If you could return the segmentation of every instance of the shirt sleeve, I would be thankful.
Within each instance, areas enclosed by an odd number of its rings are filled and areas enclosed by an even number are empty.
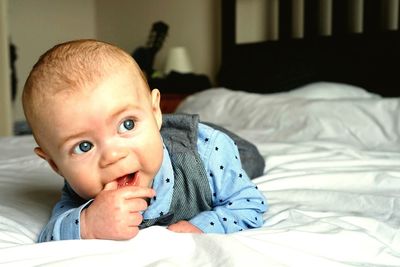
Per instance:
[[[216,130],[199,133],[199,139],[198,147],[202,146],[199,143],[204,142],[204,147],[199,150],[201,156],[205,165],[211,188],[213,209],[209,211],[202,212],[190,220],[191,223],[206,233],[230,233],[252,228],[261,227],[263,224],[263,214],[267,209],[267,202],[263,195],[251,181],[248,176],[242,168],[239,155],[238,149],[233,140],[223,133]]]
[[[52,215],[48,223],[42,230],[38,238],[38,242],[42,242],[51,241],[61,240],[80,239],[80,217],[81,211],[91,203],[92,200],[86,201],[81,198],[74,192],[72,190],[66,182],[63,188],[60,201],[57,203],[53,209]]]

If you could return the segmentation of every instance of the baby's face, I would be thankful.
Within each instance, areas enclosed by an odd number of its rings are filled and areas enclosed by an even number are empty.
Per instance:
[[[133,185],[150,187],[153,179],[161,166],[163,151],[163,145],[159,130],[161,126],[161,113],[159,107],[159,90],[153,90],[150,94],[139,74],[133,76],[131,72],[124,71],[115,73],[101,82],[93,89],[83,89],[72,92],[64,91],[55,95],[50,104],[46,105],[46,119],[41,128],[40,135],[49,161],[55,170],[66,179],[75,191],[82,197],[86,199],[93,198],[108,185],[116,186]]]

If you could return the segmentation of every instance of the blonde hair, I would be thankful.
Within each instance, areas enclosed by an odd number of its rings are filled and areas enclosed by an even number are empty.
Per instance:
[[[43,54],[33,67],[25,83],[22,98],[23,108],[27,121],[35,134],[35,120],[40,116],[41,106],[53,96],[61,91],[69,90],[74,91],[78,89],[94,86],[110,73],[115,72],[116,68],[123,66],[130,67],[138,71],[144,80],[145,78],[136,63],[130,55],[116,46],[105,42],[88,39],[83,40],[76,40],[58,44]]]

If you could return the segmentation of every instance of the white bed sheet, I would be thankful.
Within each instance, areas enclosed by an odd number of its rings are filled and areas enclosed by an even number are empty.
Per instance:
[[[205,234],[199,235],[173,233],[161,227],[151,227],[141,231],[137,237],[128,241],[83,240],[79,241],[64,241],[35,244],[36,237],[48,218],[62,186],[62,179],[56,176],[44,162],[33,154],[34,142],[32,136],[5,138],[0,138],[0,264],[11,266],[43,266],[88,265],[107,266],[113,264],[133,266],[272,266],[400,266],[400,118],[400,100],[395,98],[385,99],[357,88],[333,89],[327,94],[326,87],[333,84],[315,84],[310,87],[300,89],[293,92],[270,95],[261,95],[231,91],[223,88],[213,89],[191,96],[180,106],[179,112],[200,113],[201,119],[223,125],[255,143],[266,160],[265,174],[254,181],[266,196],[271,209],[264,215],[265,225],[261,228],[228,235]]]

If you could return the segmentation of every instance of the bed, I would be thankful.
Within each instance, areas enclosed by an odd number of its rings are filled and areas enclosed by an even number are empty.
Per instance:
[[[136,238],[127,241],[79,240],[35,243],[38,233],[47,220],[60,192],[63,182],[44,161],[33,154],[34,141],[31,135],[0,138],[0,263],[9,266],[110,266],[245,266],[250,264],[256,266],[400,266],[400,100],[398,91],[400,85],[393,68],[399,61],[399,49],[394,49],[399,39],[398,30],[392,30],[352,33],[339,31],[337,35],[307,37],[306,30],[303,38],[291,38],[285,35],[292,30],[279,30],[281,39],[252,43],[235,44],[236,0],[222,0],[222,60],[217,87],[188,96],[178,108],[177,113],[199,113],[201,120],[223,126],[255,144],[263,157],[266,165],[263,175],[253,180],[268,199],[269,209],[265,214],[263,227],[227,235],[209,234],[198,235],[173,233],[162,227],[156,226],[142,230]],[[333,14],[341,9],[334,4],[344,1],[305,1],[303,11],[322,10],[315,2],[332,4]],[[279,21],[292,14],[294,1],[281,1]],[[364,10],[386,10],[383,5],[376,9],[375,2],[395,4],[399,1],[364,1]],[[346,51],[346,40],[351,40],[349,46],[355,54]],[[351,45],[363,43],[359,50]],[[368,60],[361,58],[364,53],[370,56]],[[376,51],[376,45],[384,47]],[[347,11],[348,6],[340,5]]]

